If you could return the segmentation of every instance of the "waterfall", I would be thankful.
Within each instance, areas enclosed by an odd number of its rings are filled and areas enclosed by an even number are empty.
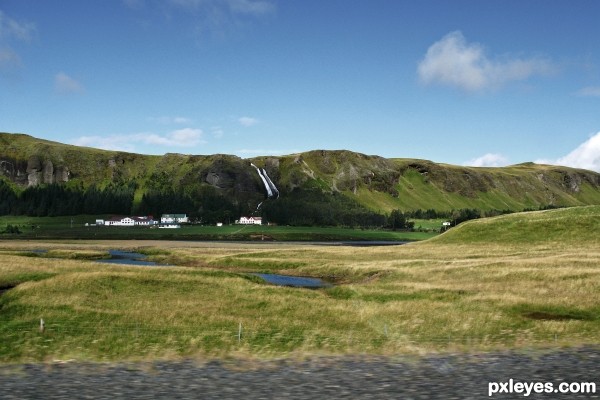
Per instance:
[[[261,170],[252,163],[250,165],[256,169],[264,185],[267,192],[267,194],[269,198],[273,197],[273,192],[270,186],[265,177],[262,173]]]
[[[278,190],[268,175],[265,169],[262,169],[262,172],[268,183],[270,187],[272,192],[276,193],[277,198],[279,198],[279,192]]]

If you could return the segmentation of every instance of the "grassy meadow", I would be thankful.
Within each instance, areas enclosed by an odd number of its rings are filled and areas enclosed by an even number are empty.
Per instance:
[[[389,354],[559,346],[600,343],[600,206],[593,206],[509,215],[468,222],[430,240],[398,246],[374,247],[318,246],[310,244],[158,241],[154,240],[0,241],[0,288],[7,289],[0,296],[0,362],[42,361],[59,359],[96,360],[122,360],[191,357],[289,357],[317,354]],[[336,284],[332,288],[314,290],[272,286],[251,274],[261,272],[320,277]],[[114,248],[139,250],[158,262],[175,266],[137,267],[96,263]],[[45,321],[44,333],[39,330],[40,317]],[[50,250],[46,255],[31,251],[38,249]]]

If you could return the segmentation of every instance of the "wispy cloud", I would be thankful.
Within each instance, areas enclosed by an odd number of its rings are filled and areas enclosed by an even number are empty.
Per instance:
[[[246,149],[240,149],[234,152],[241,156],[272,155],[286,155],[293,154],[301,152],[300,150],[294,149],[287,150],[283,149],[250,149],[244,148]]]
[[[0,10],[0,72],[10,71],[18,68],[22,66],[22,60],[19,54],[13,48],[13,42],[29,42],[37,30],[34,24],[29,22],[20,22],[13,19]]]
[[[165,148],[190,147],[205,143],[203,139],[203,133],[202,129],[186,128],[178,130],[175,130],[165,134],[161,135],[154,133],[140,133],[125,135],[91,136],[82,136],[72,141],[73,145],[92,147],[110,150],[115,150],[131,152],[141,152],[140,145],[158,146],[158,151],[152,153],[161,153]]]
[[[476,167],[497,167],[504,166],[508,164],[508,159],[501,154],[493,153],[487,153],[479,157],[466,162],[464,165]]]
[[[172,116],[162,116],[158,117],[152,117],[148,118],[149,121],[164,125],[170,125],[174,124],[181,125],[190,124],[194,121],[190,118],[181,116],[170,117]]]
[[[498,59],[490,59],[485,53],[484,47],[477,43],[468,43],[460,30],[448,34],[428,48],[425,58],[418,64],[418,74],[421,81],[425,84],[438,84],[455,87],[469,92],[473,92],[498,88],[512,81],[524,80],[536,75],[547,75],[553,73],[556,69],[549,61],[539,58],[526,58],[502,57]]]
[[[0,70],[7,70],[22,66],[22,62],[20,57],[12,48],[8,47],[0,48]]]
[[[245,14],[249,14],[258,16],[273,12],[275,9],[275,5],[272,1],[258,0],[226,0],[227,5],[228,5],[232,12]]]
[[[600,172],[600,131],[592,136],[568,154],[555,160],[536,160],[537,163],[560,165],[591,170],[598,172]]]
[[[76,94],[84,92],[84,88],[82,84],[77,80],[71,77],[63,72],[59,72],[61,73],[56,74],[54,79],[55,87],[55,91],[60,94]]]
[[[276,0],[122,0],[123,5],[133,11],[162,15],[168,21],[173,21],[175,15],[182,14],[186,16],[185,20],[193,34],[198,40],[215,39],[220,40],[250,25],[255,21],[274,15],[276,11]]]
[[[238,119],[238,121],[241,125],[245,127],[249,127],[257,125],[260,121],[258,119],[251,117],[249,117],[245,116],[247,117],[242,117]]]
[[[209,11],[213,12],[219,9],[235,14],[242,14],[258,16],[273,12],[275,9],[275,5],[273,1],[267,0],[212,0],[208,1],[204,0],[168,0],[171,4],[184,9],[189,10],[206,12]]]
[[[0,40],[5,40],[16,39],[22,41],[29,41],[32,37],[36,30],[35,24],[28,22],[19,22],[11,18],[7,15],[0,9]]]
[[[585,87],[581,89],[576,93],[578,96],[589,97],[600,97],[600,86],[588,86],[590,87]]]
[[[220,126],[214,126],[210,128],[210,133],[211,133],[213,137],[219,139],[223,137],[225,133],[222,127]]]

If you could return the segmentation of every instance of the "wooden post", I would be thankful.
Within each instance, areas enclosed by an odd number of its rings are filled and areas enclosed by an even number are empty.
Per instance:
[[[43,319],[40,319],[40,328],[39,328],[41,333],[43,333],[45,329],[45,323]]]
[[[240,321],[239,325],[238,334],[238,344],[242,343],[241,342],[242,328],[242,324]]]

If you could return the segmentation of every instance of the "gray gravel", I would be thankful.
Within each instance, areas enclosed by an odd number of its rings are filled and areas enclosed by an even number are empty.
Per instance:
[[[0,399],[240,399],[476,399],[490,398],[505,399],[579,399],[600,398],[600,347],[582,347],[573,349],[517,351],[496,353],[433,356],[357,357],[320,357],[302,361],[285,360],[271,361],[213,361],[203,363],[191,360],[132,363],[83,363],[77,362],[13,365],[0,365]],[[561,382],[595,382],[597,387],[595,394],[515,394],[497,394],[488,398],[488,381],[508,382],[511,378],[516,382],[552,382],[556,387]]]

